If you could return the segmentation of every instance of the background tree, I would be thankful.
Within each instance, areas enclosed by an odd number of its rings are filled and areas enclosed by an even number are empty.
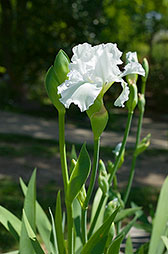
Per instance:
[[[24,101],[28,99],[42,100],[44,96],[44,92],[42,84],[44,78],[44,74],[52,62],[56,54],[61,47],[64,50],[71,56],[71,49],[75,44],[82,43],[86,41],[93,44],[105,42],[116,42],[122,51],[135,50],[138,52],[140,58],[147,56],[151,66],[151,70],[148,88],[153,93],[158,93],[158,88],[162,85],[162,95],[166,94],[167,88],[167,58],[166,54],[161,53],[167,46],[167,39],[156,40],[156,35],[163,31],[167,34],[168,26],[168,1],[146,0],[111,0],[97,0],[95,1],[83,0],[0,0],[0,71],[6,69],[5,75],[1,73],[0,88],[0,99],[6,103],[10,99],[15,102]],[[157,54],[159,54],[159,61],[157,55]]]

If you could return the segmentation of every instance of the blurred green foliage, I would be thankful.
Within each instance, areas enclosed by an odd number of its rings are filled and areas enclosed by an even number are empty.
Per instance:
[[[46,71],[53,61],[60,47],[71,57],[71,48],[78,43],[88,42],[92,44],[96,44],[104,42],[116,42],[121,50],[125,52],[129,50],[138,52],[140,61],[144,56],[148,58],[150,65],[150,73],[147,96],[150,100],[151,95],[154,99],[149,101],[150,107],[160,110],[164,110],[168,105],[168,101],[164,100],[168,93],[168,71],[167,73],[168,62],[168,0],[98,0],[94,1],[86,0],[0,0],[0,101],[1,105],[3,104],[24,101],[29,99],[40,102],[45,102],[46,94],[43,84],[44,76]]]

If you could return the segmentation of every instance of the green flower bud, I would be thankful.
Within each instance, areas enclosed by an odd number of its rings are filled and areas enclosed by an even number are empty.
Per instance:
[[[84,185],[83,185],[77,197],[77,198],[81,205],[81,207],[83,207],[85,199],[86,199],[86,190]]]
[[[142,64],[143,67],[145,71],[145,77],[142,76],[142,81],[145,82],[146,82],[147,78],[148,78],[149,70],[149,64],[146,58],[144,58]]]
[[[137,156],[143,152],[149,147],[150,143],[151,134],[149,133],[146,137],[142,139],[142,140],[138,146],[135,152],[136,157]]]
[[[56,78],[59,84],[59,85],[63,83],[67,78],[67,74],[69,73],[69,63],[70,61],[68,57],[64,51],[62,50],[60,50],[57,55],[54,62],[54,69],[56,74]]]
[[[100,160],[99,163],[99,173],[98,182],[99,186],[105,196],[107,194],[109,190],[108,175],[104,164],[102,160]]]
[[[102,172],[103,175],[106,176],[107,176],[107,173],[106,168],[104,163],[100,158],[99,163],[99,171]]]
[[[104,106],[102,97],[100,97],[98,96],[93,105],[91,105],[87,111],[88,116],[89,116],[92,128],[93,134],[94,134],[94,138],[97,139],[100,137],[106,126],[108,121],[108,113],[105,107]]]
[[[113,162],[109,160],[107,163],[107,169],[110,174],[114,173],[113,172],[114,167],[114,163]]]
[[[114,150],[113,149],[113,154],[114,152],[116,159],[118,157],[122,144],[123,143],[118,143]],[[121,167],[124,161],[125,151],[125,149],[123,149],[120,160],[118,165],[118,169]]]
[[[138,107],[140,112],[144,112],[145,106],[145,102],[146,104],[144,94],[140,94],[139,92],[138,97]]]
[[[137,92],[138,94],[136,83],[133,83],[129,85],[130,92],[129,94],[129,98],[127,102],[126,103],[126,107],[128,108],[128,112],[130,113],[134,113],[133,112],[136,106],[138,101],[138,97]]]
[[[119,205],[118,200],[119,199],[115,198],[113,200],[109,202],[105,210],[104,215],[104,221],[110,217],[108,216],[112,216],[110,215],[115,211],[118,206]]]
[[[145,77],[142,77],[141,92],[141,94],[145,94],[146,85],[147,77],[148,79],[149,70],[149,66],[148,62],[146,58],[144,58],[143,61],[142,65],[145,71]]]
[[[58,93],[57,87],[61,84],[67,79],[67,75],[69,71],[69,61],[68,57],[64,51],[62,50],[60,50],[57,55],[55,59],[54,66],[51,66],[48,71],[45,78],[45,86],[49,97],[54,106],[56,107],[59,112],[61,112],[65,113],[65,108],[63,104],[59,101],[60,98],[60,94],[59,96]]]
[[[54,68],[55,67],[51,66],[48,71],[45,78],[45,85],[48,96],[53,104],[59,112],[65,113],[65,108],[63,104],[59,101],[60,95],[59,96],[57,92],[58,92],[57,88],[59,84],[56,78],[56,74],[55,73]]]

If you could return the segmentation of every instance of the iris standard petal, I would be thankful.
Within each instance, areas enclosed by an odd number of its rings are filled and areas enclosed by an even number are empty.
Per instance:
[[[120,107],[124,107],[124,103],[128,100],[129,96],[129,89],[127,83],[123,81],[121,84],[121,85],[123,89],[123,90],[120,95],[116,100],[114,104],[116,106]]]
[[[80,44],[74,47],[73,46],[72,52],[73,50],[72,62],[73,62],[80,59],[83,61],[87,62],[92,56],[92,51],[91,53],[92,47],[93,46],[87,43],[82,43],[84,44]]]
[[[121,77],[123,77],[129,74],[138,74],[144,76],[145,76],[145,71],[142,66],[142,65],[137,62],[131,62],[127,64],[124,68],[125,69],[123,73],[122,72]]]
[[[127,63],[134,62],[138,62],[137,52],[127,52],[126,55],[126,61]]]

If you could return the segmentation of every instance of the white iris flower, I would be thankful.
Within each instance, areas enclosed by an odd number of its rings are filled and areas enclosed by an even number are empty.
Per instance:
[[[124,107],[124,102],[128,100],[129,90],[127,83],[123,79],[123,77],[129,74],[139,74],[144,76],[145,72],[140,63],[138,63],[136,53],[127,52],[127,57],[128,63],[125,67],[123,72],[120,71],[118,65],[122,64],[121,58],[122,52],[118,49],[116,44],[110,43],[93,46],[87,43],[77,45],[73,49],[73,55],[71,61],[72,61],[69,65],[70,72],[68,74],[68,79],[58,87],[58,92],[61,96],[60,100],[67,109],[70,105],[72,103],[76,104],[80,108],[81,112],[87,110],[94,102],[99,94],[103,96],[105,92],[109,89],[114,82],[120,82],[123,89],[122,93],[120,95],[117,99],[114,104],[115,106]]]

